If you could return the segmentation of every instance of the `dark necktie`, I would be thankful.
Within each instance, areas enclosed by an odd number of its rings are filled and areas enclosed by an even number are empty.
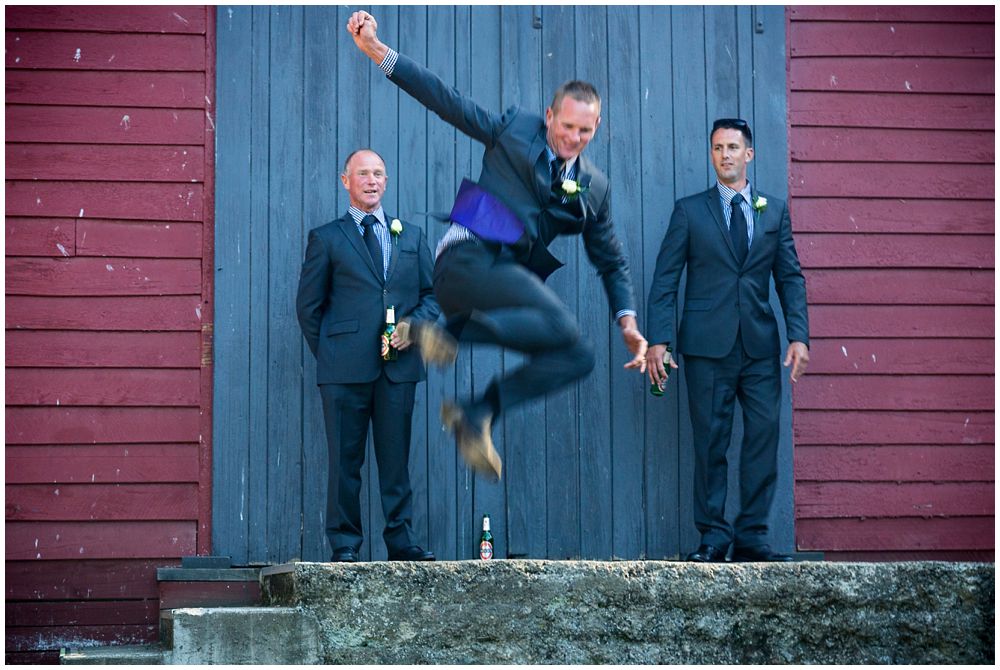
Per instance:
[[[562,196],[562,191],[561,187],[563,179],[562,173],[564,164],[557,156],[550,163],[550,173],[552,184],[552,190]]]
[[[377,218],[370,214],[364,216],[361,222],[363,229],[363,238],[370,254],[376,270],[381,275],[384,273],[383,254],[379,241],[373,227],[377,222]]]
[[[730,221],[730,234],[736,254],[737,260],[739,264],[743,263],[748,253],[748,242],[747,223],[741,205],[743,201],[743,196],[738,193],[733,198],[731,204],[732,211]]]

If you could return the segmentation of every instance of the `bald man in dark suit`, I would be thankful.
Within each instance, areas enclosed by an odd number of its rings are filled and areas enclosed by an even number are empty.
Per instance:
[[[363,537],[360,503],[361,474],[368,432],[371,423],[385,525],[383,536],[390,560],[434,560],[434,554],[417,546],[411,526],[412,494],[408,469],[412,418],[416,383],[426,378],[423,362],[405,335],[405,324],[436,320],[440,312],[432,290],[430,253],[422,228],[387,216],[381,204],[388,178],[384,162],[376,152],[362,148],[347,158],[341,180],[349,195],[349,210],[340,218],[310,231],[297,294],[297,313],[302,332],[317,361],[317,382],[321,393],[329,452],[327,535],[333,550],[332,562],[356,562]],[[396,360],[384,360],[381,343],[388,308],[392,306],[401,325],[390,342],[399,351]]]

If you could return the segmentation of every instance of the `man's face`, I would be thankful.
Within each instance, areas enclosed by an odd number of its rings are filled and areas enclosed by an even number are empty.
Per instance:
[[[545,119],[548,143],[561,160],[567,160],[580,154],[593,137],[600,122],[600,111],[599,104],[582,102],[567,95],[563,97],[557,110],[547,108]]]
[[[745,182],[748,164],[753,160],[753,148],[747,146],[743,135],[738,129],[720,128],[711,135],[711,160],[720,182],[727,185],[737,185]]]
[[[378,207],[386,187],[387,179],[386,169],[383,162],[378,155],[370,151],[360,151],[353,156],[348,163],[346,171],[341,175],[341,181],[348,192],[351,205],[366,212],[372,212]]]

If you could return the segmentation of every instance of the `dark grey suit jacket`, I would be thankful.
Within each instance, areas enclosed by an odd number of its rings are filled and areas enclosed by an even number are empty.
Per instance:
[[[587,254],[602,280],[613,312],[636,308],[627,259],[615,234],[610,212],[610,191],[607,177],[582,154],[579,158],[577,180],[590,190],[566,205],[553,198],[548,164],[545,158],[546,130],[543,117],[512,107],[501,115],[485,110],[405,55],[400,54],[390,80],[457,129],[486,146],[479,185],[503,202],[525,226],[525,236],[511,247],[519,261],[544,279],[562,264],[548,252],[548,245],[558,235],[581,234]]]
[[[712,358],[721,358],[731,351],[739,329],[747,353],[755,359],[780,354],[779,333],[775,316],[769,302],[769,284],[772,276],[785,317],[788,340],[809,343],[805,280],[802,274],[793,240],[787,203],[766,194],[767,206],[762,212],[756,212],[752,245],[742,266],[738,265],[717,190],[715,185],[707,191],[678,201],[660,249],[648,300],[648,335],[650,344],[676,343],[675,349],[681,353]],[[679,335],[675,341],[675,314],[679,281],[686,264],[687,282]]]
[[[397,322],[404,317],[420,320],[436,321],[440,311],[432,289],[432,261],[423,231],[420,227],[403,222],[403,233],[393,237],[391,257],[387,277],[383,283],[381,268],[376,268],[350,213],[340,218],[310,231],[298,289],[297,314],[305,339],[317,359],[317,383],[361,383],[375,381],[384,367],[387,377],[393,382],[416,382],[425,378],[425,370],[415,346],[401,352],[397,360],[383,363],[380,353],[380,336],[384,329],[387,306],[394,306]]]

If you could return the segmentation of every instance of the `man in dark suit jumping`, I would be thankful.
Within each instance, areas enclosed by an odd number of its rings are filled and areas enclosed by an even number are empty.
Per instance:
[[[779,361],[780,347],[778,326],[768,298],[772,276],[785,318],[789,343],[784,362],[794,383],[805,371],[809,360],[806,288],[794,244],[787,203],[760,193],[747,180],[747,168],[753,157],[752,133],[745,120],[721,119],[714,123],[710,139],[711,159],[719,181],[706,192],[678,200],[659,252],[648,302],[650,346],[647,357],[649,379],[662,387],[667,375],[665,365],[678,368],[670,353],[672,341],[684,358],[695,454],[694,513],[702,544],[687,559],[700,562],[724,561],[732,545],[734,561],[783,561],[791,558],[770,550],[767,519],[775,491],[781,390]],[[736,398],[740,399],[745,425],[740,459],[740,512],[732,526],[724,517],[727,489],[727,453]],[[686,265],[687,283],[679,334],[675,340],[675,313],[679,281]]]
[[[526,352],[529,362],[501,379],[493,379],[481,397],[463,405],[443,405],[442,420],[455,433],[459,450],[472,468],[500,476],[501,464],[491,441],[491,427],[501,412],[514,405],[561,388],[589,374],[595,363],[593,345],[583,340],[575,316],[543,281],[562,264],[548,252],[548,245],[557,235],[580,234],[589,258],[602,279],[615,318],[632,358],[624,367],[645,370],[646,341],[637,327],[634,297],[627,259],[615,234],[610,214],[609,181],[582,153],[600,124],[600,98],[592,85],[579,81],[566,82],[557,92],[544,117],[513,106],[501,115],[481,108],[425,68],[378,41],[376,19],[361,10],[352,15],[346,27],[359,49],[373,60],[393,82],[448,123],[486,146],[479,183],[464,182],[450,216],[451,225],[438,246],[434,275],[434,291],[448,320],[448,333],[464,340],[490,343]],[[426,326],[416,332],[423,354],[432,356],[443,335]]]
[[[317,382],[321,392],[329,454],[327,533],[333,552],[331,561],[356,562],[363,535],[359,498],[368,427],[371,422],[385,524],[383,536],[390,560],[434,560],[433,554],[416,545],[411,531],[412,495],[408,467],[415,384],[426,377],[422,361],[410,345],[405,325],[436,320],[440,310],[433,295],[431,256],[422,228],[388,217],[380,204],[388,178],[383,160],[376,152],[364,148],[349,155],[341,178],[351,204],[345,216],[310,231],[297,294],[297,314],[304,337],[317,360]],[[390,342],[399,352],[396,360],[383,360],[381,341],[389,306],[400,323]]]

